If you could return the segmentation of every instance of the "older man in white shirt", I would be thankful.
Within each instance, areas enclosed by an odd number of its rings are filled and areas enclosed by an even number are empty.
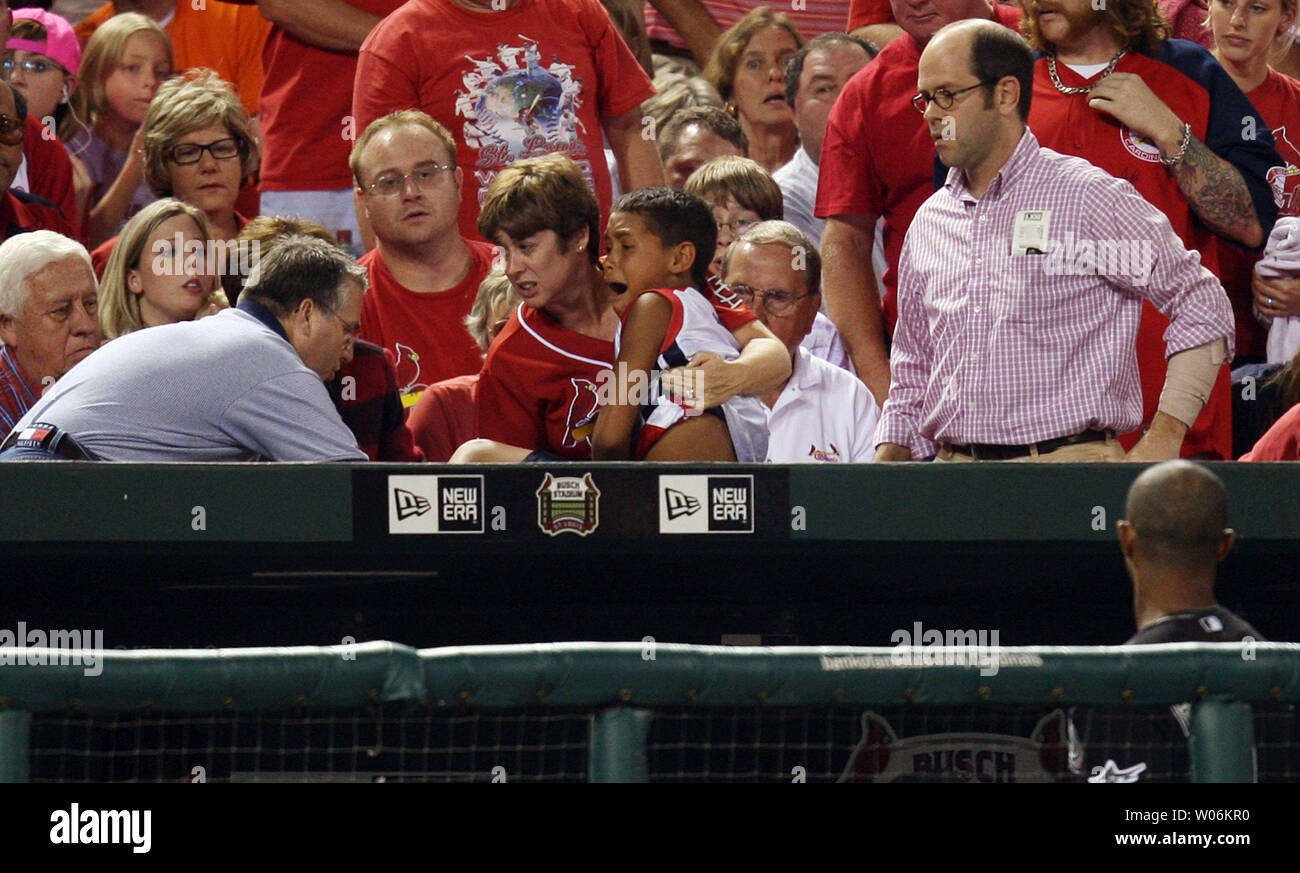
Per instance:
[[[751,305],[761,321],[784,343],[792,358],[792,373],[786,383],[762,398],[767,409],[770,435],[767,461],[777,463],[816,462],[868,462],[874,455],[873,437],[879,414],[873,397],[854,375],[815,356],[800,345],[812,327],[820,302],[820,255],[807,236],[785,221],[764,221],[752,227],[735,241],[723,259],[721,273],[728,288]]]

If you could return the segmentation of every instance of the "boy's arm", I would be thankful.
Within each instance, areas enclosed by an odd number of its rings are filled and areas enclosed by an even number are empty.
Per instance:
[[[662,387],[674,395],[683,406],[701,410],[719,406],[736,395],[762,395],[783,387],[791,373],[791,357],[783,344],[760,321],[754,320],[731,332],[742,348],[739,357],[729,362],[711,352],[698,352],[686,366],[675,368],[662,376]]]
[[[592,457],[598,461],[629,460],[641,401],[650,384],[650,374],[654,367],[672,315],[672,304],[658,293],[644,293],[632,303],[621,333],[620,349],[614,373],[602,383],[602,403],[592,436]]]

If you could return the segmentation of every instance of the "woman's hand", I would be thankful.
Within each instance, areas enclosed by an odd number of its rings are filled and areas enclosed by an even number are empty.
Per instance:
[[[1265,278],[1254,272],[1252,278],[1252,289],[1255,307],[1260,315],[1270,319],[1300,315],[1300,279]]]

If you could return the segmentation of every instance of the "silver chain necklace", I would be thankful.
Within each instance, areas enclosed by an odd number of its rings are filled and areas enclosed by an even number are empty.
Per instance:
[[[1118,63],[1126,55],[1126,50],[1122,50],[1114,56],[1101,73],[1096,82],[1084,87],[1065,87],[1058,76],[1056,57],[1053,55],[1048,58],[1048,69],[1051,80],[1055,87],[1063,94],[1070,95],[1089,93],[1099,82],[1114,71]]]

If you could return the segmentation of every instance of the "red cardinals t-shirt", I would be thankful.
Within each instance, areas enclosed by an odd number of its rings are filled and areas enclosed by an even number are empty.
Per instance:
[[[482,352],[463,324],[473,304],[480,284],[491,268],[494,246],[478,241],[468,241],[471,255],[470,269],[464,279],[454,287],[442,292],[422,293],[413,291],[398,283],[387,268],[378,249],[370,251],[359,261],[368,270],[370,286],[364,296],[361,338],[392,351],[397,358],[397,381],[406,407],[414,404],[423,390],[431,384],[454,377],[478,372],[483,362]]]
[[[602,370],[612,373],[615,356],[614,343],[566,330],[547,314],[521,304],[491,346],[478,383],[478,436],[531,450],[543,449],[570,460],[585,461],[591,458],[591,438],[599,408],[599,390]]]
[[[647,76],[597,0],[522,0],[505,11],[469,11],[444,0],[412,0],[377,26],[361,48],[352,105],[358,133],[373,120],[395,110],[417,107],[445,126],[457,141],[457,161],[465,172],[459,223],[463,237],[479,238],[476,222],[489,185],[498,172],[517,160],[561,151],[577,163],[595,192],[604,215],[611,202],[611,185],[603,149],[601,118],[629,113],[655,92]]]
[[[331,51],[304,43],[280,27],[273,28],[263,48],[264,83],[260,103],[260,118],[263,140],[260,188],[265,191],[310,191],[352,188],[353,182],[347,159],[353,144],[364,128],[352,124],[349,116],[357,59],[356,53]],[[405,0],[347,0],[349,5],[376,16],[387,16],[400,6]]]

